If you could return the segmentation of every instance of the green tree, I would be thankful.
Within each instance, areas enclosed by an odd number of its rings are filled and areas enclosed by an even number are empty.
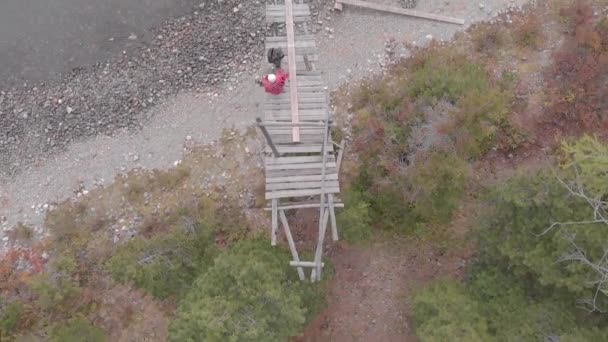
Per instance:
[[[370,212],[368,203],[364,201],[360,192],[356,191],[348,191],[345,200],[345,208],[338,212],[336,219],[340,230],[341,237],[345,240],[351,242],[356,242],[363,241],[371,237],[372,233]]]
[[[416,160],[408,180],[410,185],[408,191],[413,208],[413,213],[424,222],[439,223],[446,223],[451,218],[454,211],[457,207],[464,192],[465,184],[467,176],[467,167],[466,163],[454,155],[440,150],[435,150]]]
[[[18,302],[13,302],[3,307],[0,313],[0,332],[6,335],[10,335],[18,328],[23,312],[23,305]]]
[[[74,342],[101,342],[108,341],[103,331],[89,323],[86,319],[78,317],[57,325],[52,329],[50,337],[50,342],[63,342],[67,341]]]
[[[196,280],[187,296],[180,303],[175,320],[171,324],[169,335],[171,341],[283,341],[298,334],[306,319],[308,310],[303,299],[307,296],[306,284],[301,284],[295,275],[295,270],[284,261],[288,258],[284,251],[269,248],[267,241],[262,240],[242,241],[216,258],[214,265],[203,275]]]
[[[605,314],[607,289],[605,285],[608,253],[607,200],[608,146],[589,136],[563,145],[559,170],[542,170],[535,174],[528,173],[513,178],[491,190],[485,200],[487,205],[477,224],[476,236],[478,252],[465,284],[440,283],[423,290],[415,299],[415,316],[418,323],[417,333],[422,340],[440,341],[453,334],[467,334],[462,340],[474,340],[486,333],[485,340],[507,341],[538,340],[547,339],[569,341],[608,341],[608,318]]]

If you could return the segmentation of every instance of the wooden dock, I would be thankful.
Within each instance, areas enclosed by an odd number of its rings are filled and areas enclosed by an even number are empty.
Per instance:
[[[328,106],[327,88],[315,66],[318,56],[314,37],[309,30],[311,18],[309,6],[301,1],[292,4],[292,0],[276,0],[275,4],[268,4],[266,8],[266,18],[270,34],[265,41],[267,53],[270,48],[281,48],[285,55],[281,66],[289,72],[289,79],[283,93],[279,95],[266,94],[264,109],[264,120],[257,118],[257,123],[266,139],[267,145],[265,149],[265,176],[266,180],[265,197],[269,202],[267,210],[271,211],[271,244],[275,246],[281,225],[292,255],[292,260],[288,262],[295,267],[301,280],[305,279],[304,268],[311,268],[311,281],[317,281],[321,279],[323,245],[328,225],[331,226],[331,235],[334,240],[339,240],[334,208],[343,206],[336,197],[340,190],[338,175],[342,150],[330,140],[331,119]],[[314,261],[301,261],[289,226],[286,211],[305,208],[319,208],[319,232]]]

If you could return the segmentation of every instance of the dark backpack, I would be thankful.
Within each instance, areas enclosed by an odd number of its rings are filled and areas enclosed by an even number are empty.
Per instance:
[[[274,64],[278,70],[281,66],[281,60],[283,59],[284,55],[284,54],[280,48],[271,48],[270,50],[269,48],[267,55],[268,63],[273,64]]]

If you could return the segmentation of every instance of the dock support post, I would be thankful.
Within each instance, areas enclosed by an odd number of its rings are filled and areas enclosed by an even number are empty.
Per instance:
[[[293,239],[284,210],[280,210],[279,213],[282,225],[283,225],[286,237],[292,256],[293,261],[300,263],[299,256]],[[305,279],[305,275],[302,267],[298,265],[297,269],[298,275],[301,281]]]

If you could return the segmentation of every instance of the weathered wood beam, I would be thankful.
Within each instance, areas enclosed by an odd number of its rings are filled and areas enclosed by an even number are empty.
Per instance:
[[[278,209],[281,210],[303,209],[319,208],[321,204],[317,203],[312,203],[308,204],[304,204],[290,205],[279,206]],[[334,208],[344,208],[344,203],[334,203]],[[273,209],[269,207],[267,207],[263,209],[266,211],[270,211]],[[324,206],[328,207],[328,204]]]
[[[271,239],[271,244],[272,246],[276,246],[276,241],[278,226],[278,199],[273,199],[272,202],[272,212]]]
[[[338,241],[339,237],[338,236],[337,225],[335,213],[334,199],[333,194],[328,194],[328,202],[329,206],[327,210],[329,210],[330,219],[332,236],[333,241]]]
[[[258,126],[262,132],[267,142],[271,148],[275,157],[280,157],[280,155],[271,137],[266,128],[262,125],[262,121],[260,118],[256,118],[256,121]]]
[[[317,267],[317,265],[315,262],[303,261],[290,261],[290,266],[301,267]],[[324,263],[321,263],[321,267],[324,267]]]
[[[337,3],[372,9],[380,11],[403,15],[438,21],[455,24],[464,25],[465,21],[464,19],[429,13],[422,12],[414,10],[405,9],[397,7],[374,3],[358,0],[336,0],[336,4]]]
[[[264,127],[324,127],[325,125],[324,123],[320,122],[290,122],[270,121],[266,121],[261,123]]]
[[[299,122],[299,117],[298,108],[299,104],[297,90],[296,60],[295,39],[293,16],[293,5],[292,0],[285,0],[285,7],[286,29],[288,44],[287,43],[290,86],[290,94],[292,118],[292,122],[296,123]],[[300,142],[299,127],[293,127],[292,132],[293,142]]]
[[[298,253],[288,223],[286,216],[283,210],[279,210],[279,214],[284,230],[289,247],[293,258],[296,262],[300,261]],[[303,281],[305,278],[304,270],[300,267],[298,267],[297,270],[299,278]]]
[[[336,168],[339,175],[341,163],[343,158],[344,151],[346,144],[345,140],[343,139],[342,139],[339,146],[340,146],[340,148],[338,152],[336,163]]]

